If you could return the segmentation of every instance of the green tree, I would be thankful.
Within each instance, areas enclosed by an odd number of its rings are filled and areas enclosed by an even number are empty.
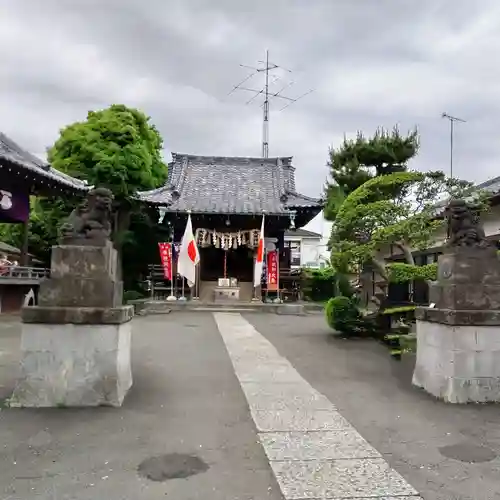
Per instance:
[[[381,278],[382,292],[387,291],[387,286],[390,281],[409,281],[413,279],[431,279],[436,267],[416,267],[412,254],[413,250],[429,248],[437,231],[444,223],[443,218],[436,218],[436,200],[443,196],[462,197],[472,192],[472,184],[465,181],[446,178],[442,172],[432,172],[426,173],[401,171],[375,177],[369,180],[349,194],[338,210],[330,242],[333,267],[340,269],[348,269],[352,273],[360,273],[365,264],[371,264]],[[405,258],[405,264],[392,264],[384,259],[384,254],[390,244],[398,247]],[[481,211],[486,207],[484,194],[475,190],[476,203]]]
[[[157,129],[143,112],[120,104],[115,104],[103,110],[89,112],[86,120],[72,124],[62,129],[59,138],[48,152],[48,158],[53,167],[76,178],[87,180],[90,185],[110,188],[115,197],[114,242],[122,257],[124,279],[126,288],[134,287],[134,283],[144,271],[149,260],[151,251],[157,252],[156,237],[156,229],[157,211],[143,206],[135,201],[134,196],[138,191],[151,189],[161,186],[166,179],[167,167],[162,158],[163,141]]]
[[[156,127],[150,123],[150,118],[140,111],[121,104],[115,104],[103,110],[89,112],[86,121],[74,123],[62,129],[59,138],[48,152],[48,159],[53,167],[76,178],[87,180],[89,184],[109,188],[114,194],[117,214],[115,228],[118,246],[124,237],[123,232],[128,229],[134,206],[133,197],[137,191],[152,189],[161,185],[166,178],[167,168],[161,157],[163,141]]]
[[[59,138],[48,152],[48,159],[53,167],[74,177],[87,181],[89,185],[100,186],[110,188],[115,197],[115,223],[114,240],[123,260],[125,287],[134,287],[140,274],[144,274],[147,265],[157,253],[157,210],[138,203],[133,199],[137,191],[152,189],[163,184],[168,169],[162,158],[162,139],[158,131],[145,114],[138,110],[121,105],[113,105],[106,109],[89,112],[86,120],[72,124],[62,129]],[[33,200],[29,224],[29,251],[48,263],[51,246],[57,242],[59,225],[74,207],[77,200],[39,198]],[[22,242],[22,229],[20,225],[1,225],[0,238],[9,243],[19,247]]]
[[[58,199],[46,200],[32,196],[30,199],[30,217],[28,223],[28,234],[29,238],[28,242],[29,252],[47,264],[49,263],[51,247],[57,243],[58,229],[60,222],[68,213],[68,207],[71,202],[67,199]],[[24,224],[4,223],[0,225],[0,240],[9,244],[17,248],[22,248],[24,236]]]
[[[401,135],[398,129],[394,128],[391,133],[383,129],[378,129],[372,137],[367,138],[359,131],[355,140],[348,140],[346,137],[340,147],[336,149],[330,148],[328,166],[330,170],[330,178],[326,187],[326,202],[325,214],[326,218],[333,221],[340,207],[347,196],[367,181],[377,176],[406,171],[409,160],[417,154],[419,146],[419,138],[416,130],[410,132],[406,135]]]

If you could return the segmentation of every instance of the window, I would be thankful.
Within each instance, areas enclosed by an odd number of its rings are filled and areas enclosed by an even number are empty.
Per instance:
[[[300,267],[301,263],[301,242],[299,241],[289,241],[285,242],[285,244],[290,250],[290,265],[293,267]]]

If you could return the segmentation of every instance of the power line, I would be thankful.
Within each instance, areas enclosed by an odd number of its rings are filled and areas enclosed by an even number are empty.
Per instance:
[[[259,67],[254,67],[241,64],[239,66],[254,71],[248,75],[239,83],[232,88],[228,95],[232,94],[236,91],[246,91],[255,94],[245,104],[249,104],[261,95],[265,98],[262,105],[263,109],[262,151],[262,158],[268,158],[269,154],[269,129],[270,107],[270,98],[283,99],[286,103],[279,111],[283,110],[315,90],[312,89],[295,98],[289,97],[281,93],[295,82],[290,82],[277,92],[270,93],[269,89],[270,85],[281,79],[276,75],[270,83],[270,76],[274,77],[270,72],[279,69],[292,74],[292,71],[269,61],[269,52],[267,49],[265,61],[258,61]],[[243,85],[258,74],[265,74],[265,80],[264,86],[260,89],[249,88]]]
[[[455,122],[466,123],[466,121],[460,118],[456,117],[450,115],[445,112],[444,111],[440,117],[445,118],[449,120],[450,124],[450,177],[453,177],[453,159],[454,139],[454,124]]]

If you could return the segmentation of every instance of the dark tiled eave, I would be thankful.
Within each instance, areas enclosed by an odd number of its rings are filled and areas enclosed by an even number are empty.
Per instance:
[[[25,172],[26,176],[36,184],[36,181],[44,181],[49,185],[59,186],[70,191],[88,191],[90,188],[86,182],[72,177],[57,170],[22,148],[4,134],[0,132],[0,168],[12,169],[14,173],[21,175]]]
[[[179,213],[228,214],[252,215],[265,213],[269,215],[288,215],[291,210],[321,209],[323,204],[322,200],[311,198],[296,192],[294,169],[291,157],[263,158],[201,156],[177,154],[173,154],[173,161],[169,166],[169,172],[167,182],[163,187],[145,192],[138,193],[138,198],[144,202],[159,206],[164,206],[167,212]]]

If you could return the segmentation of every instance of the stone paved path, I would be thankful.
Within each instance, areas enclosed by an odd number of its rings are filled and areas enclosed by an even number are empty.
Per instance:
[[[68,409],[0,409],[0,500],[283,500],[256,434],[254,424],[212,315],[207,313],[188,314],[180,313],[133,319],[133,365],[134,385],[122,408]],[[147,479],[138,474],[138,466],[149,459],[174,453],[197,457],[209,467],[206,471],[189,477],[158,482]],[[14,328],[7,330],[7,343],[1,338],[5,330],[0,331],[0,351],[13,341]]]
[[[426,500],[500,500],[500,405],[445,405],[411,385],[412,365],[389,358],[386,346],[368,340],[342,340],[332,336],[321,315],[287,318],[245,313],[245,318],[284,356],[310,385],[327,397],[358,432],[380,453],[393,469],[400,473]]]
[[[408,500],[420,498],[416,490],[388,465],[377,450],[370,446],[337,410],[331,402],[308,384],[298,373],[254,327],[239,314],[215,313],[216,320],[259,433],[260,440],[285,499],[328,499],[377,498],[387,500]]]
[[[324,499],[441,500],[500,500],[500,406],[453,406],[441,404],[412,387],[402,364],[391,360],[385,348],[371,341],[344,341],[333,339],[321,316],[286,317],[267,314],[201,313],[184,313],[134,318],[133,353],[134,385],[122,408],[27,410],[2,408],[1,399],[12,391],[19,358],[19,323],[0,324],[0,500],[116,500],[172,498],[176,500],[316,500]],[[185,478],[155,482],[141,475],[141,469],[160,476],[158,466],[171,463],[172,454],[187,454],[202,472]]]

